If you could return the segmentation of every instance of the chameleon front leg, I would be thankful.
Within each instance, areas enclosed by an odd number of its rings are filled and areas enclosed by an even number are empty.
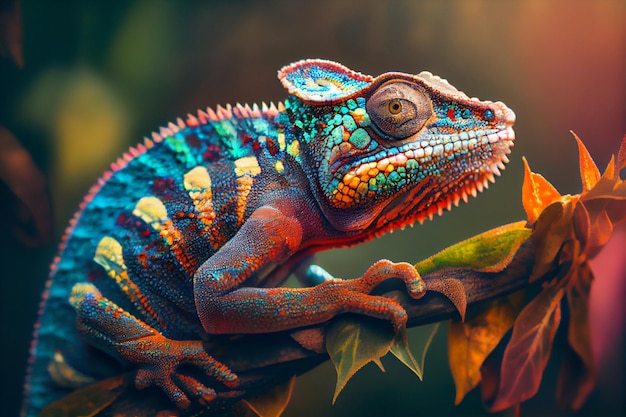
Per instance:
[[[139,367],[135,379],[135,385],[139,390],[153,385],[159,386],[180,409],[187,409],[190,405],[190,396],[202,403],[208,403],[215,399],[217,395],[214,389],[206,386],[193,377],[178,372],[178,367],[185,364],[199,368],[208,376],[214,378],[229,388],[235,388],[238,384],[238,378],[226,366],[207,354],[201,341],[183,341],[168,339],[150,326],[133,316],[102,295],[91,283],[75,284],[69,301],[77,311],[77,329],[96,346]]]
[[[261,333],[292,329],[324,322],[341,313],[355,313],[391,321],[397,331],[406,324],[406,311],[393,299],[368,294],[380,283],[392,277],[403,279],[410,295],[417,299],[425,293],[425,287],[416,270],[409,264],[380,261],[370,268],[362,278],[351,280],[332,279],[326,275],[317,286],[306,288],[268,288],[242,287],[248,279],[268,265],[279,264],[285,261],[299,249],[302,242],[302,227],[296,218],[284,214],[276,208],[266,206],[255,211],[233,238],[199,268],[194,277],[194,292],[197,311],[205,330],[210,334],[229,333]]]

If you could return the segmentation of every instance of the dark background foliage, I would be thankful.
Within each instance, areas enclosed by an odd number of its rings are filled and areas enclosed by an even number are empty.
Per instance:
[[[24,67],[19,69],[7,58],[0,60],[0,124],[11,130],[32,155],[47,177],[54,206],[55,243],[83,194],[114,158],[160,125],[196,109],[221,103],[275,101],[286,97],[275,76],[278,68],[297,59],[315,57],[336,60],[356,70],[374,75],[393,69],[413,73],[429,69],[473,97],[503,101],[517,112],[517,141],[510,163],[502,178],[477,200],[423,226],[389,235],[357,248],[322,253],[319,261],[336,276],[355,277],[378,258],[415,262],[452,243],[493,226],[525,218],[519,198],[522,178],[521,155],[527,155],[534,171],[542,173],[563,193],[580,192],[575,144],[568,131],[573,129],[584,141],[600,167],[604,167],[626,131],[626,3],[620,0],[434,1],[194,1],[139,0],[114,2],[25,0],[21,2]],[[447,364],[446,340],[442,332],[436,339],[426,362],[425,381],[421,383],[393,359],[386,360],[386,375],[373,366],[366,367],[348,385],[334,406],[329,406],[335,382],[334,370],[328,363],[299,379],[287,415],[475,415],[484,413],[476,391],[454,408],[455,391]],[[56,243],[35,249],[22,246],[9,233],[0,234],[0,322],[4,337],[0,346],[3,415],[17,414],[32,325]],[[618,348],[601,361],[600,383],[580,415],[620,414],[624,387],[623,338],[617,337]],[[554,373],[548,372],[540,395],[522,408],[532,415],[558,414],[553,401]]]

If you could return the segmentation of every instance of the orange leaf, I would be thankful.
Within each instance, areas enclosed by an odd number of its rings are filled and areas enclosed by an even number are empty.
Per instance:
[[[617,176],[618,172],[616,171],[615,162],[615,157],[613,154],[603,174],[602,173],[602,177],[612,179],[615,183],[617,180]]]
[[[590,191],[582,196],[581,201],[583,201],[587,210],[592,218],[597,215],[602,211],[605,211],[612,223],[616,224],[626,220],[626,182],[620,180],[616,177],[612,178],[608,178],[607,171],[605,173],[594,188]]]
[[[449,362],[456,389],[456,397],[455,404],[459,404],[467,393],[477,386],[481,379],[481,367],[484,361],[497,345],[505,334],[512,326],[516,316],[520,310],[523,299],[523,294],[517,293],[487,303],[488,307],[464,323],[451,320],[448,333],[448,354]]]
[[[545,208],[552,203],[560,199],[561,195],[544,177],[539,174],[533,173],[530,169],[527,160],[523,157],[524,167],[524,180],[522,188],[522,203],[528,219],[528,223],[534,223]]]
[[[609,240],[613,233],[613,224],[608,215],[606,210],[602,210],[595,216],[591,217],[591,225],[590,238],[588,246],[586,249],[587,257],[591,258],[595,257],[602,248]]]
[[[617,224],[626,221],[626,198],[619,198],[619,195],[626,196],[626,182],[622,182],[616,186],[613,192],[616,198],[607,199],[605,207],[605,210],[609,218],[613,224]]]
[[[626,195],[625,190],[620,190],[620,186],[623,182],[617,179],[615,168],[614,156],[613,155],[604,173],[592,190],[582,194],[581,200],[587,200],[609,198],[625,199]]]
[[[555,287],[546,287],[524,308],[515,322],[511,339],[505,350],[501,367],[500,378],[500,383],[497,393],[490,406],[490,411],[500,411],[514,406],[535,395],[539,387],[543,372],[549,359],[553,340],[561,318],[560,302],[563,296],[563,290]]]
[[[125,388],[129,386],[132,381],[132,377],[129,373],[104,380],[75,391],[63,398],[47,406],[40,414],[41,417],[64,416],[83,416],[88,417],[95,416],[118,398]]]
[[[613,233],[613,224],[605,208],[607,202],[596,200],[592,202],[582,202],[574,207],[574,212],[573,223],[575,234],[581,245],[581,252],[585,253],[587,259],[594,258],[611,237]]]
[[[589,213],[584,204],[580,203],[575,205],[573,215],[573,224],[574,232],[576,239],[580,242],[581,250],[584,252],[588,245],[588,242],[590,238],[591,228],[591,222]]]
[[[593,188],[600,178],[600,172],[585,146],[578,136],[573,132],[571,132],[575,138],[577,142],[579,153],[579,158],[581,181],[582,179],[583,192],[591,190]]]

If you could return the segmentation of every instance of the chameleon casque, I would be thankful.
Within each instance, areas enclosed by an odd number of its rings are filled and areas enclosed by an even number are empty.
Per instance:
[[[418,298],[426,291],[418,273],[407,263],[376,262],[360,279],[340,280],[308,262],[313,252],[356,244],[435,215],[481,190],[503,167],[514,141],[514,113],[503,104],[469,98],[446,81],[425,71],[415,76],[394,71],[373,78],[326,60],[304,60],[282,68],[277,75],[290,96],[278,105],[216,107],[170,124],[120,158],[90,191],[71,222],[52,268],[33,345],[23,415],[36,415],[46,405],[65,395],[59,387],[75,388],[108,376],[103,358],[111,356],[136,370],[136,387],[158,386],[179,409],[187,409],[195,400],[210,405],[217,392],[237,389],[238,376],[203,349],[202,341],[216,334],[268,333],[325,322],[336,315],[349,312],[389,320],[397,331],[406,325],[406,312],[392,299],[369,294],[376,285],[391,278],[402,278],[411,297]],[[210,387],[179,370],[180,365],[195,367],[216,382]],[[278,287],[294,270],[308,286],[301,288]]]

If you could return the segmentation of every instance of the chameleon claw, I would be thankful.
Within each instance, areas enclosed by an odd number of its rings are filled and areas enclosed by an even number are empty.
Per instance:
[[[191,402],[189,398],[181,388],[172,381],[172,375],[169,374],[165,375],[153,369],[139,369],[135,378],[135,385],[139,390],[144,389],[154,385],[162,389],[169,399],[180,409],[185,410],[189,408],[191,404]]]
[[[370,282],[370,285],[375,286],[388,279],[395,278],[403,280],[410,296],[415,299],[421,298],[426,293],[426,287],[418,271],[410,264],[405,262],[395,263],[388,260],[380,260],[370,267],[365,273],[361,279]]]
[[[420,278],[414,280],[410,282],[407,282],[407,289],[412,298],[416,299],[420,298],[424,295],[426,291],[426,287],[423,280]]]
[[[208,375],[216,378],[230,388],[238,385],[237,376],[231,372],[223,365],[213,359],[203,351],[201,352],[192,352],[188,358],[184,356],[180,359],[164,357],[159,362],[158,358],[151,366],[138,370],[135,380],[135,384],[138,389],[143,389],[153,385],[160,387],[172,402],[180,409],[185,410],[189,408],[191,404],[190,398],[194,398],[202,404],[206,405],[216,399],[217,395],[215,390],[206,386],[193,377],[179,373],[176,368],[183,364],[197,366]]]
[[[196,379],[186,375],[179,374],[175,376],[184,391],[192,394],[202,405],[207,405],[217,398],[216,392],[212,389],[205,386],[198,381]]]
[[[467,304],[467,297],[464,286],[461,281],[455,278],[442,278],[428,282],[428,290],[437,292],[447,297],[457,310],[461,318],[464,322]]]

